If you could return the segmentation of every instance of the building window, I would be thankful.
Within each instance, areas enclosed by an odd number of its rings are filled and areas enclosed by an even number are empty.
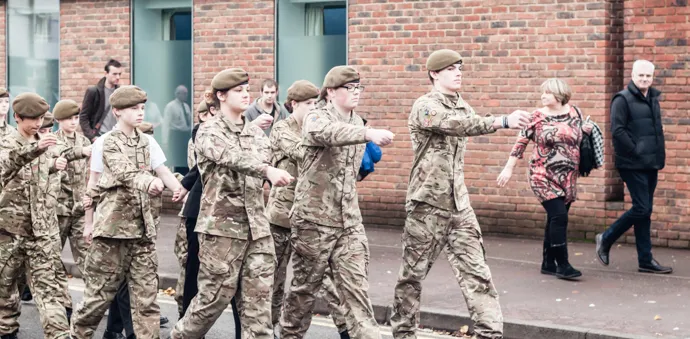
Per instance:
[[[167,157],[166,165],[183,174],[188,170],[187,157],[187,144],[190,138],[193,125],[192,48],[192,16],[191,12],[192,0],[132,0],[133,36],[132,42],[133,54],[132,70],[133,83],[147,92],[148,98],[145,108],[145,120],[154,124],[154,135]]]
[[[24,92],[33,92],[39,94],[49,103],[52,108],[59,99],[59,56],[60,52],[59,39],[60,19],[59,0],[7,0],[7,50],[8,89],[11,95],[11,99]],[[15,123],[11,110],[9,116],[10,123]]]
[[[277,79],[280,85],[280,98],[285,98],[287,89],[294,81],[303,79],[308,80],[320,87],[326,74],[334,66],[347,64],[347,41],[346,37],[347,25],[346,1],[321,1],[317,3],[293,0],[278,0],[277,31]]]

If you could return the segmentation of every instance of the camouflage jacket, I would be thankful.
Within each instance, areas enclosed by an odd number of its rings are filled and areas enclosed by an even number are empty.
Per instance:
[[[53,167],[55,160],[59,154],[59,146],[54,146],[47,150],[38,150],[38,142],[26,140],[18,131],[14,130],[0,141],[0,181],[2,191],[0,193],[0,228],[6,232],[23,236],[49,236],[54,234],[58,226],[55,210],[59,184],[58,178]]]
[[[274,167],[285,170],[297,179],[298,175],[298,165],[303,160],[305,148],[302,146],[301,133],[301,128],[293,115],[286,119],[277,122],[273,127],[270,137],[270,142],[272,153],[271,162]],[[296,181],[285,187],[272,186],[266,208],[266,213],[270,223],[276,225],[283,227],[290,228],[289,212],[292,208],[295,195]]]
[[[16,128],[6,123],[8,122],[4,121],[0,121],[0,139],[1,139],[8,135],[13,131],[16,131]]]
[[[270,236],[270,227],[264,211],[263,176],[268,163],[270,150],[267,138],[263,130],[245,121],[244,127],[235,124],[222,114],[202,124],[198,130],[195,142],[197,162],[201,175],[203,187],[200,209],[195,231],[200,233],[246,240],[250,235],[254,240]]]
[[[472,108],[459,95],[456,103],[447,96],[435,90],[415,100],[408,122],[414,153],[414,159],[411,171],[407,196],[407,207],[410,208],[413,201],[422,202],[446,210],[462,209],[469,206],[469,197],[467,188],[464,182],[464,154],[468,137],[496,132],[492,125],[496,118],[490,116],[482,117],[477,115]]]
[[[60,142],[64,144],[66,148],[63,156],[68,160],[68,164],[65,170],[65,174],[61,176],[61,185],[58,200],[57,215],[62,216],[73,216],[78,217],[84,215],[84,210],[82,204],[82,196],[86,188],[86,179],[88,160],[83,154],[83,148],[92,145],[86,137],[79,133],[75,133],[75,138],[71,138],[63,130],[58,130],[55,134]]]
[[[144,237],[155,240],[157,229],[156,221],[160,212],[155,201],[160,198],[150,198],[148,192],[149,186],[155,178],[151,165],[148,136],[136,129],[136,137],[131,138],[121,131],[115,130],[105,137],[103,148],[103,158],[104,170],[97,184],[97,188],[100,193],[100,198],[95,212],[93,237],[100,237],[122,239],[136,239]]]
[[[365,149],[366,140],[365,136],[367,128],[363,124],[361,117],[353,112],[348,119],[335,109],[331,103],[309,114],[305,119],[302,131],[302,144],[306,147],[295,192],[295,200],[291,213],[308,221],[326,226],[347,228],[360,225],[362,221],[355,184]]]

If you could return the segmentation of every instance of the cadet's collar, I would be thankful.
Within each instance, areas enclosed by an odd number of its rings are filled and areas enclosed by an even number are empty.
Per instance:
[[[141,132],[136,128],[134,128],[133,133],[134,131],[134,136],[130,137],[120,130],[118,130],[114,129],[111,133],[129,146],[141,146],[143,142],[144,137],[142,132]]]
[[[326,109],[333,115],[335,115],[340,121],[348,123],[351,121],[355,114],[354,110],[349,112],[349,117],[346,117],[336,108],[334,106],[330,101],[325,108]]]
[[[456,92],[457,97],[457,101],[453,102],[454,101],[449,98],[449,96],[442,93],[435,88],[433,88],[431,93],[434,98],[435,98],[441,103],[445,106],[449,108],[464,107],[466,106],[464,99],[462,97],[459,92]]]
[[[220,118],[225,124],[229,129],[231,132],[236,133],[241,133],[247,123],[245,119],[244,115],[241,115],[241,119],[244,125],[240,126],[239,126],[228,118],[226,115],[221,112],[220,114]]]

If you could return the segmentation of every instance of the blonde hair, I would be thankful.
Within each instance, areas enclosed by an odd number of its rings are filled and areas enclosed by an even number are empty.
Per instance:
[[[570,87],[567,83],[562,80],[556,78],[552,78],[547,80],[541,84],[541,91],[553,94],[556,100],[560,102],[563,106],[568,103],[572,95],[572,91]]]

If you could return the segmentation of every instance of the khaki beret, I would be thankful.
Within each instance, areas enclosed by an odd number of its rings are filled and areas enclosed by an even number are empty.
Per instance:
[[[148,122],[144,121],[139,124],[138,128],[141,132],[149,134],[153,134],[153,124],[152,124]]]
[[[79,107],[77,103],[73,100],[69,99],[64,99],[66,100],[61,100],[54,106],[53,113],[55,120],[61,120],[69,118],[79,113]]]
[[[0,87],[0,98],[9,97],[9,93],[6,88],[2,87]]]
[[[54,122],[54,115],[50,112],[46,112],[46,113],[43,118],[43,123],[40,128],[45,128],[52,127]]]
[[[360,76],[358,72],[353,68],[349,66],[336,66],[329,71],[325,77],[323,85],[324,88],[336,88],[348,83],[356,82],[360,82]]]
[[[113,108],[120,109],[124,109],[132,107],[147,101],[147,96],[146,92],[136,86],[130,85],[128,86],[123,86],[116,89],[112,94],[109,99],[110,103]]]
[[[228,90],[237,86],[247,83],[249,80],[249,76],[247,72],[240,68],[231,68],[220,72],[216,75],[214,77],[211,84],[212,88],[218,90]]]
[[[204,113],[208,111],[208,107],[205,100],[202,100],[197,107],[197,112],[200,113]]]
[[[462,64],[462,58],[459,53],[452,50],[444,49],[433,52],[427,59],[426,67],[428,71],[438,71],[443,69],[454,64],[458,63]]]
[[[319,89],[315,85],[310,82],[306,80],[298,80],[289,87],[287,91],[287,97],[286,101],[289,103],[293,100],[299,102],[305,101],[319,96]]]
[[[13,111],[20,116],[26,118],[37,118],[46,113],[50,108],[46,100],[37,94],[33,93],[22,93],[15,98],[12,105]]]

